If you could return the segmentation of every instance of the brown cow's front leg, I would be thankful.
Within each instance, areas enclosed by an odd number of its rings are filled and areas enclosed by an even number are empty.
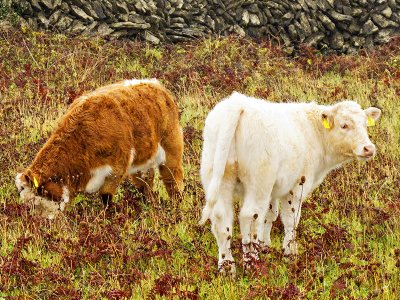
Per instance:
[[[143,194],[146,198],[146,199],[150,199],[153,198],[154,173],[154,169],[152,167],[150,170],[145,173],[141,172],[139,172],[130,176],[129,178],[131,182],[139,192]]]

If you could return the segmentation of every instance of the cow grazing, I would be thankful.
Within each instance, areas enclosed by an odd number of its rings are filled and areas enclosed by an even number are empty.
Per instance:
[[[106,202],[111,199],[122,180],[130,174],[136,183],[142,181],[142,186],[152,187],[153,168],[157,166],[165,186],[170,197],[178,196],[183,187],[183,173],[182,164],[183,140],[180,126],[177,106],[171,94],[155,79],[149,80],[128,80],[102,87],[75,100],[64,117],[60,121],[56,129],[28,168],[16,176],[16,184],[22,199],[32,202],[42,211],[42,215],[52,218],[60,211],[64,210],[65,205],[76,192],[100,193],[102,199]]]
[[[277,218],[280,204],[280,215],[285,231],[283,246],[285,255],[297,253],[295,235],[300,216],[302,200],[319,185],[330,171],[355,158],[361,161],[367,161],[375,155],[375,147],[368,137],[367,126],[372,125],[380,117],[381,111],[373,107],[364,110],[354,101],[343,101],[331,106],[318,105],[314,103],[270,103],[266,101],[249,97],[236,92],[215,106],[206,119],[203,136],[204,140],[201,163],[201,180],[207,197],[200,224],[204,224],[208,218],[211,222],[211,227],[219,248],[219,258],[218,265],[220,272],[234,274],[235,266],[230,247],[234,214],[232,197],[236,192],[243,200],[239,216],[244,264],[245,268],[251,267],[252,262],[258,259],[258,250],[271,245],[270,234],[272,224]]]

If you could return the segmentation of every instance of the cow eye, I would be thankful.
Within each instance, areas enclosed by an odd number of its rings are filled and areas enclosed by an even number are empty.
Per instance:
[[[341,127],[343,129],[348,129],[348,125],[346,124],[342,124]]]

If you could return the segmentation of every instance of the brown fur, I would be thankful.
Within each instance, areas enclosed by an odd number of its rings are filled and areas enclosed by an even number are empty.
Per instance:
[[[101,195],[112,196],[120,183],[127,175],[132,147],[135,151],[133,166],[141,165],[156,155],[159,143],[166,152],[166,160],[164,164],[159,166],[161,176],[170,197],[178,196],[183,187],[183,173],[182,164],[183,142],[180,126],[177,106],[171,94],[158,83],[143,83],[127,86],[122,82],[103,87],[82,96],[74,101],[66,115],[61,119],[57,128],[37,155],[33,162],[24,172],[25,180],[33,182],[35,177],[39,184],[37,193],[57,201],[61,199],[63,185],[67,185],[71,197],[78,192],[84,191],[87,184],[92,176],[90,171],[104,165],[111,165],[113,174],[107,178],[99,191]],[[132,175],[135,183],[141,174]],[[146,185],[152,187],[152,182]]]

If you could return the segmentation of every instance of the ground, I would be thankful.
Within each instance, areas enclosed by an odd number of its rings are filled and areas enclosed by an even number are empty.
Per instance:
[[[296,57],[287,57],[280,49],[265,43],[233,37],[202,40],[184,44],[155,46],[133,41],[108,41],[67,37],[63,35],[38,33],[25,28],[0,30],[0,298],[23,299],[202,299],[400,299],[400,175],[399,171],[400,153],[400,38],[379,49],[361,52],[352,56],[324,56],[304,46]],[[298,237],[301,251],[297,257],[285,258],[281,250],[282,226],[278,220],[273,226],[271,249],[262,255],[254,273],[244,274],[241,266],[240,245],[236,224],[233,240],[233,252],[238,263],[237,278],[232,280],[217,275],[217,246],[209,226],[198,226],[204,195],[199,179],[199,163],[202,140],[201,133],[206,115],[216,102],[234,90],[276,102],[309,101],[332,103],[344,98],[356,100],[364,107],[372,105],[382,108],[383,114],[376,126],[369,129],[372,141],[377,145],[377,157],[366,164],[355,162],[331,173],[322,184],[305,202]],[[97,196],[79,195],[60,218],[50,221],[34,215],[29,207],[20,201],[14,183],[15,173],[30,163],[72,101],[85,91],[122,79],[158,77],[176,96],[180,110],[185,143],[184,163],[185,179],[184,200],[172,202],[158,180],[154,199],[144,199],[128,182],[121,186],[111,208],[106,210]]]

